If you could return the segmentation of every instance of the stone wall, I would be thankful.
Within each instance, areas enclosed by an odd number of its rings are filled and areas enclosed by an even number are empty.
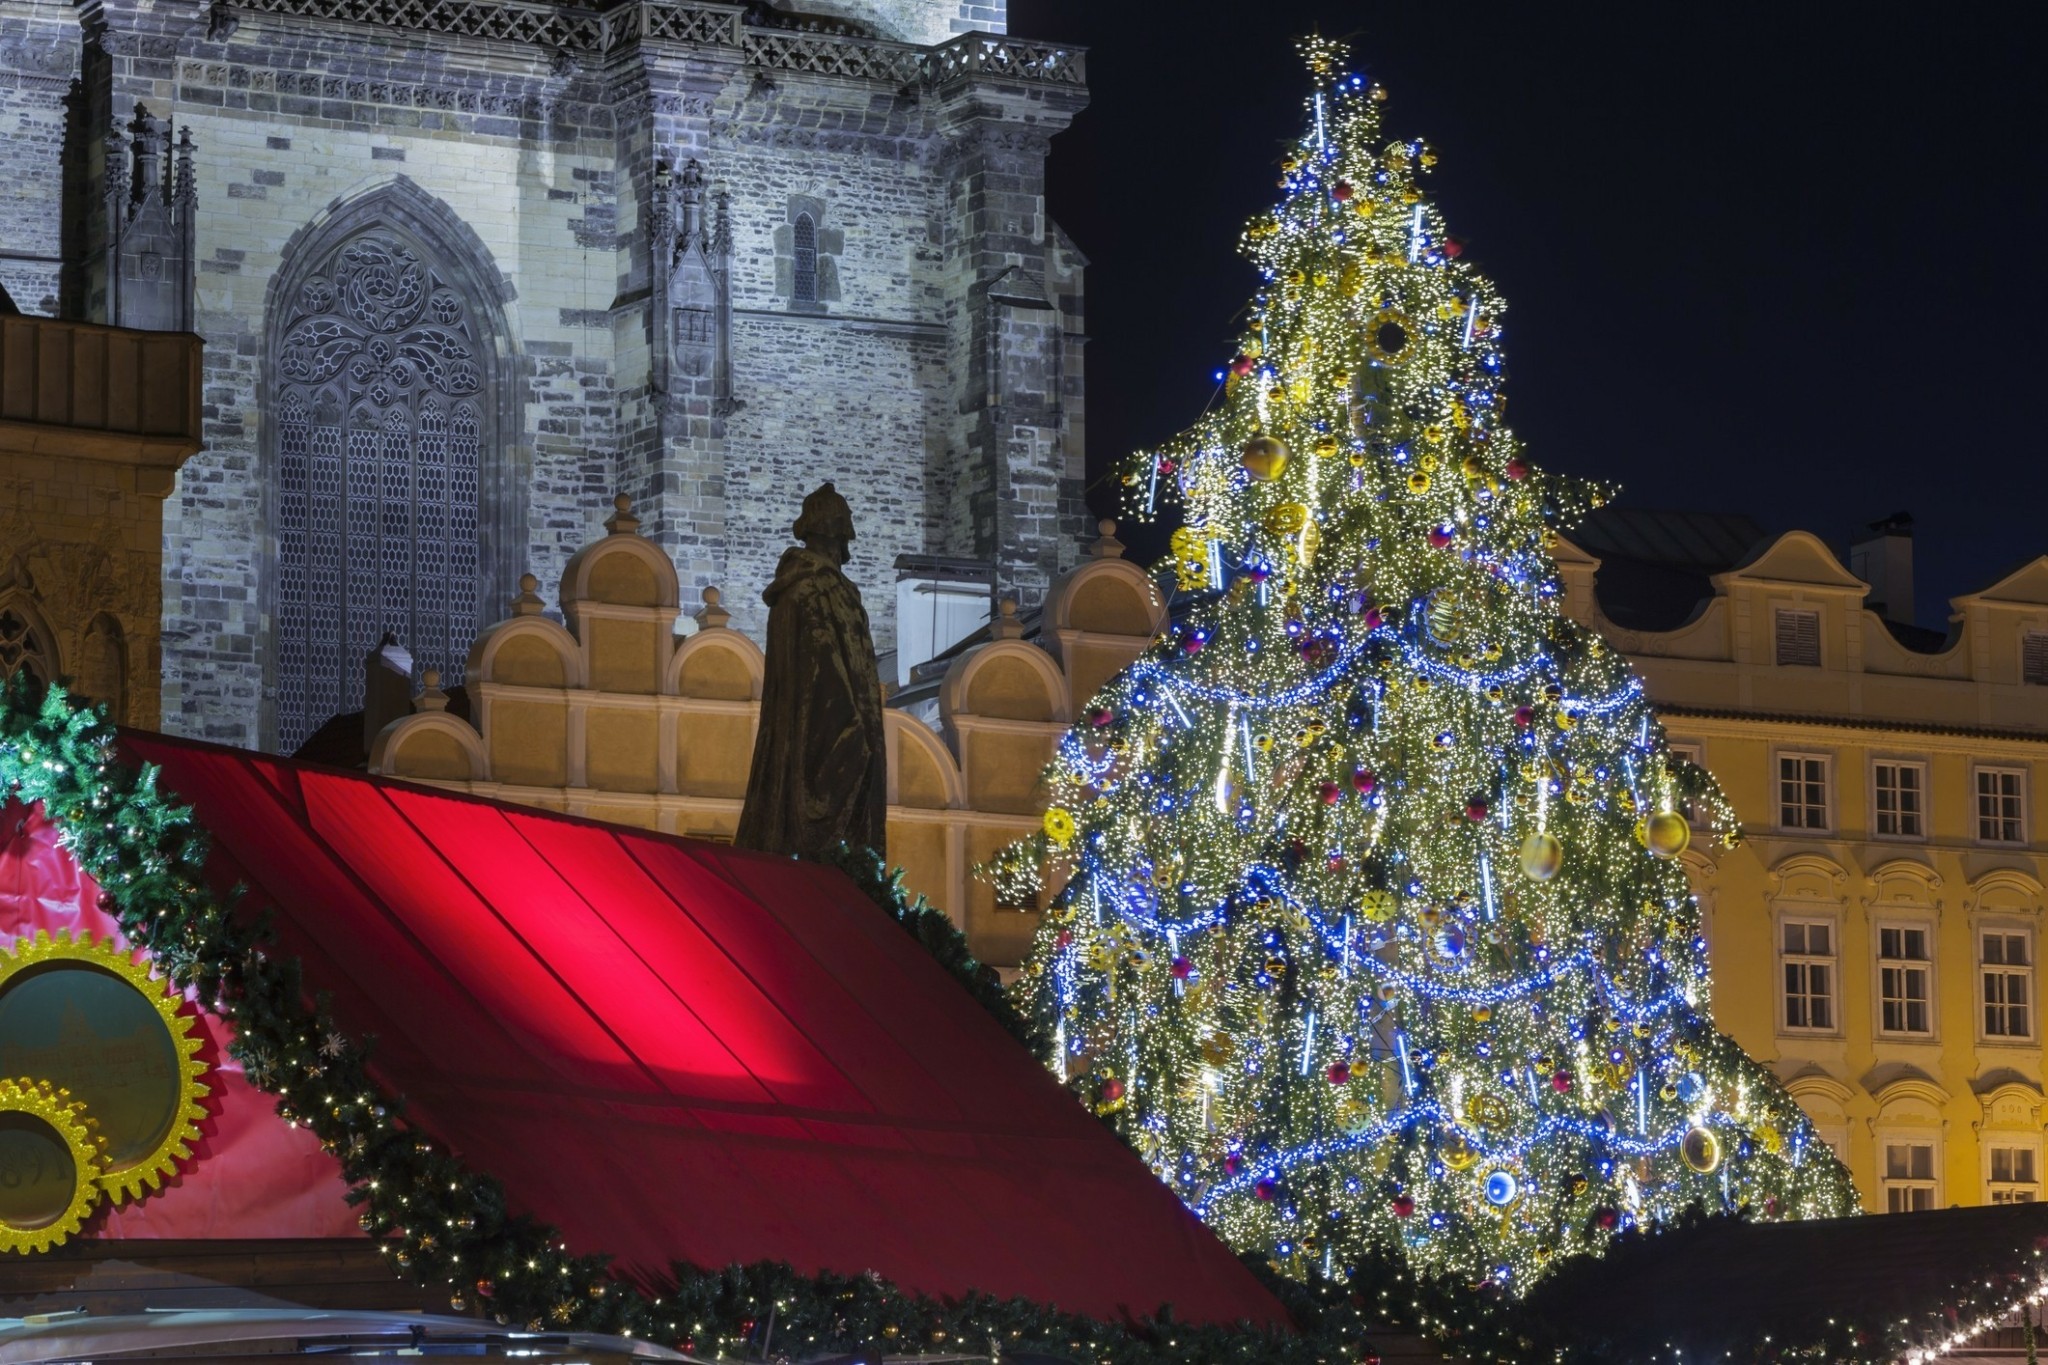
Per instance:
[[[744,26],[732,7],[540,11],[515,0],[481,0],[459,33],[436,31],[450,12],[427,8],[380,27],[334,18],[332,0],[266,0],[173,8],[110,0],[82,48],[75,13],[38,6],[0,14],[0,41],[82,81],[68,106],[54,75],[27,96],[26,56],[0,92],[0,123],[23,134],[1,146],[0,216],[72,260],[63,292],[0,258],[10,294],[88,315],[103,305],[104,129],[140,106],[190,132],[197,146],[196,326],[207,342],[205,450],[189,463],[167,510],[163,573],[166,728],[258,748],[277,743],[278,424],[270,410],[279,287],[356,225],[389,216],[442,271],[482,282],[470,300],[503,401],[482,478],[482,621],[496,617],[523,569],[552,584],[613,491],[629,493],[691,592],[720,584],[743,630],[759,624],[759,601],[803,493],[829,477],[848,495],[864,532],[853,568],[873,604],[880,647],[893,645],[893,560],[901,553],[974,553],[998,559],[1002,584],[1033,606],[1075,541],[1080,444],[1047,384],[1078,396],[1079,260],[1044,216],[1042,180],[1048,141],[1086,101],[1078,53],[1060,47],[910,46],[1003,27],[1002,5],[942,0],[836,6],[879,38]],[[691,162],[719,207],[722,239],[720,374],[680,373],[653,249],[658,195]],[[1061,300],[1031,327],[989,325],[986,281],[1010,271]],[[809,213],[822,260],[817,300],[793,299],[793,224]],[[1001,145],[1001,182],[962,191],[984,146]],[[454,648],[413,652],[454,679],[464,664]]]
[[[954,35],[975,31],[998,34],[1007,32],[1007,0],[795,0],[784,7],[809,14],[834,15],[873,26],[879,35],[901,41],[927,45],[939,43]]]
[[[78,69],[79,43],[77,23],[69,6],[31,0],[0,8],[0,288],[20,312],[54,317],[60,310],[60,260],[64,253],[63,219],[67,90]]]

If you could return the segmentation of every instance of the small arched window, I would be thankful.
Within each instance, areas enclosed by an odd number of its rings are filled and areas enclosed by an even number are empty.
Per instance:
[[[54,643],[35,608],[24,599],[0,602],[0,684],[20,673],[26,674],[38,693],[62,672],[57,658]]]
[[[818,242],[815,221],[808,212],[798,214],[793,227],[793,252],[794,262],[792,299],[798,303],[816,303],[818,299]]]

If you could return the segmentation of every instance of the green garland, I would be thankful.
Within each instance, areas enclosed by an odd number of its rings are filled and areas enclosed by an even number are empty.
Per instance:
[[[236,1029],[229,1049],[254,1084],[276,1096],[279,1116],[308,1128],[340,1162],[362,1225],[408,1280],[447,1288],[452,1309],[481,1308],[499,1321],[532,1328],[628,1334],[714,1357],[803,1356],[862,1349],[1032,1352],[1115,1365],[1323,1365],[1372,1359],[1365,1326],[1385,1313],[1332,1307],[1305,1333],[1181,1324],[1169,1314],[1123,1324],[1086,1318],[1025,1301],[972,1296],[953,1303],[901,1291],[876,1278],[802,1274],[783,1264],[763,1263],[716,1271],[677,1263],[673,1294],[649,1297],[611,1276],[608,1256],[571,1254],[556,1229],[510,1212],[502,1184],[465,1166],[405,1121],[401,1104],[370,1078],[368,1052],[333,1019],[324,996],[308,1001],[297,959],[275,951],[260,918],[239,912],[240,890],[223,901],[205,883],[208,841],[189,809],[159,791],[155,766],[132,767],[117,754],[115,727],[53,686],[37,704],[25,679],[16,677],[0,698],[0,792],[43,806],[76,862],[102,887],[101,906],[176,986],[190,990]],[[905,903],[895,917],[987,1002],[990,992],[963,945],[940,932],[932,910]]]

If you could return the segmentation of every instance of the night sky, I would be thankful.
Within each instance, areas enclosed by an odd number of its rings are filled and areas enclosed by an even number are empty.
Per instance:
[[[2013,28],[2023,10],[1781,3],[1772,7],[1644,6],[1142,2],[1138,0],[1010,0],[1012,32],[1086,44],[1092,106],[1052,145],[1049,210],[1089,258],[1087,382],[1091,501],[1100,513],[1118,510],[1111,466],[1126,450],[1166,440],[1200,413],[1256,281],[1234,245],[1244,219],[1277,199],[1278,158],[1298,130],[1307,84],[1290,39],[1314,29],[1351,38],[1357,67],[1389,88],[1385,133],[1430,140],[1442,156],[1430,182],[1451,227],[1506,296],[1512,422],[1539,464],[1622,484],[1624,506],[1747,513],[1772,530],[1805,527],[1841,547],[1870,520],[1904,509],[1915,515],[1919,623],[1943,625],[1949,599],[2048,549],[2048,445],[2040,438],[2048,203],[2046,46]],[[1129,528],[1140,551],[1164,541]]]

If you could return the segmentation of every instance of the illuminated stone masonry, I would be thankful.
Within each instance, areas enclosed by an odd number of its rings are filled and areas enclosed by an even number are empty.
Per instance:
[[[614,491],[626,490],[691,593],[719,584],[742,632],[761,625],[760,597],[802,491],[833,477],[865,529],[852,569],[877,610],[878,647],[891,649],[897,556],[989,561],[1000,589],[1034,609],[1082,534],[1081,258],[1043,211],[1048,142],[1086,102],[1084,58],[1073,47],[1008,38],[1001,4],[930,0],[788,6],[654,3],[591,7],[520,0],[266,0],[167,7],[112,0],[82,28],[76,10],[36,0],[0,12],[0,51],[18,55],[0,88],[6,241],[0,281],[22,310],[97,320],[110,309],[106,138],[143,114],[193,162],[190,316],[205,345],[204,441],[165,508],[164,725],[180,733],[289,751],[331,715],[361,706],[361,659],[386,631],[454,684],[469,640],[523,569],[555,579]]]

